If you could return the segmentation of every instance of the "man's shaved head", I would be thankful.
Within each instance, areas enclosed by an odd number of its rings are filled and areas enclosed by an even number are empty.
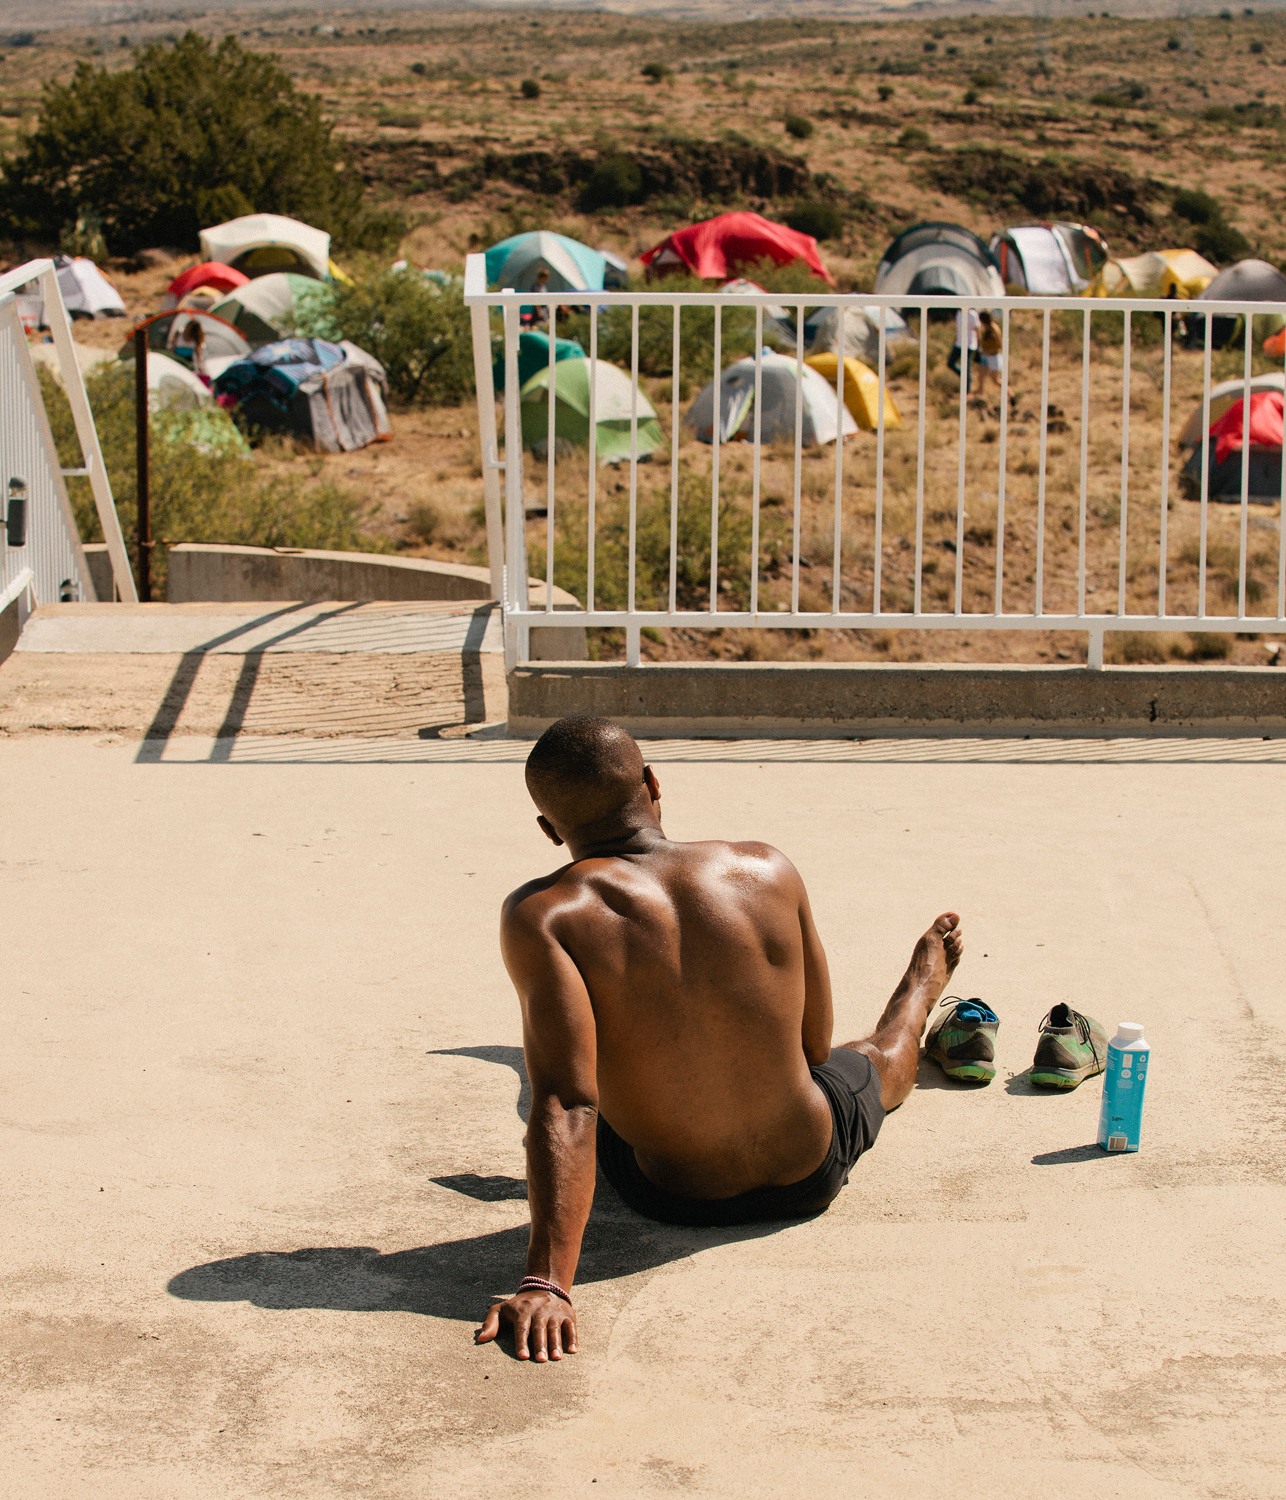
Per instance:
[[[641,795],[651,797],[645,788],[643,756],[632,735],[610,720],[586,716],[568,716],[553,723],[537,741],[526,762],[526,785],[537,807],[562,836],[608,824]]]

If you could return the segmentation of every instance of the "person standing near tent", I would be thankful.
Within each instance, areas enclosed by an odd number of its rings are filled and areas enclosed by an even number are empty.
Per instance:
[[[520,312],[520,322],[528,328],[535,329],[547,324],[552,324],[551,310],[548,306],[537,304],[523,306]],[[548,267],[542,266],[537,272],[532,289],[535,293],[545,293],[549,290],[550,272]]]
[[[977,394],[980,401],[985,398],[989,377],[994,375],[999,393],[1000,372],[1002,365],[1003,337],[1001,328],[991,310],[984,309],[977,315],[979,320],[977,361],[979,369]]]
[[[207,389],[211,388],[212,382],[207,370],[205,360],[205,329],[197,319],[191,319],[183,331],[182,344],[176,347],[175,353],[188,359],[194,372]]]
[[[977,360],[981,322],[978,311],[974,308],[962,309],[957,312],[956,318],[955,341],[947,361],[949,370],[959,375],[964,367],[962,378],[966,391],[970,389],[972,366]]]

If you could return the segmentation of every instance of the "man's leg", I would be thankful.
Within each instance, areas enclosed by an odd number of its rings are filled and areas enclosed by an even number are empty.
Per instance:
[[[871,1036],[843,1045],[868,1055],[881,1080],[881,1102],[886,1111],[898,1107],[910,1093],[917,1074],[921,1040],[930,1011],[941,996],[963,953],[963,939],[957,914],[950,912],[941,914],[917,942],[905,974],[890,999]]]

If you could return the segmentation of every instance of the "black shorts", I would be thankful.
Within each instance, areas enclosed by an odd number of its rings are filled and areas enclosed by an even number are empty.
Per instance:
[[[884,1117],[879,1076],[866,1054],[847,1048],[836,1048],[825,1063],[809,1070],[828,1100],[834,1122],[831,1143],[823,1163],[805,1179],[791,1185],[760,1188],[726,1199],[699,1199],[673,1193],[650,1182],[640,1169],[633,1147],[623,1140],[600,1114],[597,1127],[597,1158],[607,1179],[628,1205],[643,1215],[662,1222],[691,1226],[720,1226],[812,1216],[824,1210],[843,1187],[857,1158],[874,1144]]]

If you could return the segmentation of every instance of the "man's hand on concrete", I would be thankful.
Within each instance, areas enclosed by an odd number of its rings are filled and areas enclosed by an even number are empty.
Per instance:
[[[560,1360],[564,1353],[577,1353],[576,1316],[573,1306],[552,1293],[540,1291],[526,1291],[492,1305],[475,1337],[476,1344],[495,1340],[503,1322],[512,1327],[517,1359],[539,1362]]]

